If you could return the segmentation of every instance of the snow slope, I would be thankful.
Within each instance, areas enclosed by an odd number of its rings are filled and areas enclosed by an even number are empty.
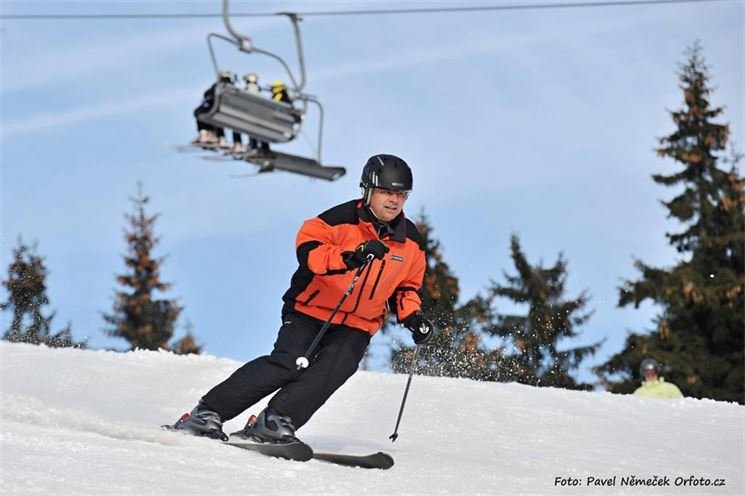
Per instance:
[[[394,456],[397,465],[387,471],[345,468],[314,461],[303,463],[272,459],[207,440],[159,430],[158,425],[174,421],[206,391],[241,364],[208,356],[177,356],[166,353],[141,351],[126,353],[56,349],[2,342],[0,348],[2,390],[0,495],[19,494],[257,494],[268,495],[311,494],[602,494],[743,494],[745,407],[706,400],[653,400],[624,396],[452,379],[415,377],[396,443],[389,442],[407,377],[402,375],[359,372],[297,434],[318,449],[362,453],[386,450]],[[622,484],[631,479],[669,482],[670,486],[654,487]],[[226,432],[239,429],[246,415],[227,423]],[[607,480],[610,486],[588,483],[588,477]]]

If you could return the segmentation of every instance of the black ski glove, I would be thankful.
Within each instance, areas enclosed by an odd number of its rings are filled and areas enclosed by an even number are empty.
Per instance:
[[[358,268],[364,264],[370,254],[376,259],[382,259],[389,250],[389,247],[383,242],[379,240],[369,240],[358,245],[354,252],[345,252],[343,255],[344,261],[348,269]]]
[[[413,313],[402,321],[402,324],[412,332],[413,337],[415,344],[419,345],[422,344],[426,344],[431,341],[435,333],[435,328],[431,321],[425,318],[420,310]]]

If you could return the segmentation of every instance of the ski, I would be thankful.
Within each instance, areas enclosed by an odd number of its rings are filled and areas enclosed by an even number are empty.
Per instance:
[[[183,152],[187,153],[192,152],[201,152],[211,150],[221,150],[221,148],[218,148],[217,144],[211,144],[205,143],[199,144],[195,143],[183,144],[177,144],[167,143],[167,146],[179,152]]]
[[[289,460],[305,462],[313,459],[342,466],[385,470],[390,468],[395,464],[393,459],[388,453],[380,452],[367,455],[355,455],[331,452],[314,452],[311,446],[299,440],[287,443],[262,443],[253,441],[248,437],[232,435],[229,437],[222,433],[222,436],[214,436],[213,439],[220,441],[224,444],[234,447],[258,453],[267,456]],[[175,425],[161,425],[162,429],[175,432],[179,432]]]
[[[199,157],[203,160],[214,162],[242,161],[243,157],[239,154],[230,154],[229,152],[225,152],[217,155],[209,155]]]
[[[260,443],[248,441],[237,441],[229,440],[225,444],[243,449],[257,452],[263,455],[295,461],[307,461],[313,458],[314,454],[312,448],[308,445],[300,441],[288,443]]]
[[[301,441],[289,443],[259,443],[246,440],[236,440],[234,436],[226,444],[243,449],[257,452],[263,455],[295,461],[308,461],[312,459],[343,466],[376,469],[390,469],[394,464],[394,460],[390,455],[380,452],[368,455],[355,455],[327,452],[316,453],[309,445]]]
[[[336,453],[320,452],[313,454],[313,459],[344,466],[385,470],[390,468],[395,464],[393,459],[388,453],[380,452],[368,455],[351,455]]]

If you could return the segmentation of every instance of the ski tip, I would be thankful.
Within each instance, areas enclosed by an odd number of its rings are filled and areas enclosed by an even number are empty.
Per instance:
[[[380,462],[380,469],[388,469],[394,466],[395,462],[392,456],[386,453],[382,452],[378,452],[375,456],[379,458]]]
[[[315,452],[312,458],[322,461],[344,466],[371,469],[381,469],[385,470],[391,468],[394,464],[393,458],[388,454],[383,452],[379,452],[367,455],[354,455],[330,452]]]

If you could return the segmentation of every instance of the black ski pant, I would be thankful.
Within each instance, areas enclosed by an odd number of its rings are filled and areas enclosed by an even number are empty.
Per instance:
[[[344,382],[355,373],[369,343],[371,336],[368,332],[342,325],[331,325],[314,352],[307,369],[297,370],[296,360],[303,355],[322,327],[324,322],[301,313],[286,309],[283,313],[283,323],[271,354],[254,359],[238,369],[227,379],[210,390],[202,399],[207,406],[218,413],[224,421],[232,419],[257,402],[278,390],[268,405],[282,414],[290,417],[295,428],[299,430],[311,417]]]

